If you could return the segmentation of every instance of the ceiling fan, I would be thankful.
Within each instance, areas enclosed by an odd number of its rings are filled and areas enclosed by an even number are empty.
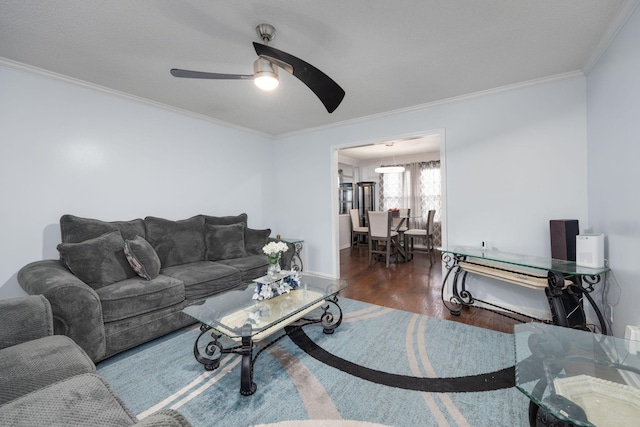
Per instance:
[[[269,24],[261,24],[256,27],[256,31],[264,44],[252,43],[259,58],[254,63],[254,74],[247,75],[237,74],[226,74],[194,71],[179,69],[171,69],[171,74],[175,77],[205,79],[253,79],[257,86],[265,90],[271,90],[278,86],[278,68],[281,68],[295,76],[311,89],[321,101],[329,113],[334,112],[345,96],[345,91],[333,80],[324,73],[308,63],[292,55],[266,45],[275,37],[275,28]]]

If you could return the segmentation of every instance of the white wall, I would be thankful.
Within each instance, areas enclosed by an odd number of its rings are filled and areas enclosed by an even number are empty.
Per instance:
[[[502,250],[550,257],[549,219],[578,218],[582,226],[587,226],[586,114],[585,77],[574,77],[474,97],[321,130],[279,138],[275,144],[275,156],[288,168],[279,170],[276,176],[277,186],[287,186],[290,190],[285,197],[275,196],[280,208],[274,222],[289,234],[307,239],[310,270],[337,276],[339,268],[335,220],[330,201],[334,193],[331,180],[336,160],[332,148],[360,145],[409,135],[429,133],[444,128],[446,136],[442,146],[446,157],[447,217],[449,243],[479,245],[482,240],[488,240]],[[549,313],[544,294],[536,302],[528,295],[496,284],[488,289],[496,299],[507,299],[509,304],[526,306]],[[288,179],[291,175],[298,177],[293,183]],[[299,159],[313,159],[312,164]]]
[[[640,325],[640,312],[637,307],[640,296],[640,201],[637,188],[640,181],[640,169],[638,165],[640,157],[640,8],[636,10],[600,59],[587,78],[588,117],[589,212],[594,231],[606,234],[605,255],[609,260],[612,272],[609,277],[610,289],[608,299],[614,306],[614,335],[623,337],[625,325]]]
[[[18,270],[28,262],[57,257],[56,245],[60,242],[58,219],[65,213],[106,220],[127,220],[150,215],[174,219],[183,219],[197,214],[228,215],[248,212],[250,227],[268,227],[263,210],[265,187],[273,167],[271,138],[223,126],[132,100],[47,77],[0,66],[0,220],[2,235],[0,242],[0,300],[25,294],[15,280]]]

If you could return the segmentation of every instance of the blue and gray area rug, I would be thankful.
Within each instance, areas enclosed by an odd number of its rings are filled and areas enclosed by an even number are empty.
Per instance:
[[[254,380],[258,388],[253,396],[240,395],[240,355],[224,355],[217,370],[207,372],[193,357],[193,344],[200,331],[196,326],[182,330],[118,355],[99,364],[97,371],[107,379],[125,403],[141,419],[162,408],[176,408],[196,426],[252,426],[256,425],[317,427],[322,426],[527,426],[528,399],[514,388],[514,341],[512,335],[341,298],[340,303],[346,316],[333,335],[324,335],[320,326],[311,324],[300,329],[288,328],[288,335],[271,346],[256,359]]]

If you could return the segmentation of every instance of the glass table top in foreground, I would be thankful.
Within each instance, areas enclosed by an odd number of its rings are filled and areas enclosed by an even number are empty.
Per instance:
[[[300,274],[300,286],[287,293],[260,301],[253,299],[255,284],[249,284],[245,290],[231,290],[219,295],[212,296],[200,304],[195,304],[184,308],[183,312],[226,335],[230,338],[240,338],[244,336],[253,336],[321,302],[349,286],[345,280],[327,278],[306,274]],[[248,325],[252,326],[249,331],[243,326]]]
[[[640,343],[606,335],[541,323],[514,325],[516,387],[545,411],[561,420],[570,422],[578,426],[636,426],[640,417],[640,358],[635,352],[636,345],[640,350]]]
[[[450,246],[437,248],[438,252],[449,253],[456,255],[477,258],[485,260],[550,271],[566,274],[584,276],[597,276],[611,270],[607,267],[601,268],[594,268],[579,266],[573,261],[569,261],[500,251],[495,249],[490,249],[486,250],[479,247],[450,245]]]

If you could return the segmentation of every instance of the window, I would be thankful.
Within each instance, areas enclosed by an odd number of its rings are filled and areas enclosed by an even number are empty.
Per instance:
[[[404,165],[406,172],[396,173],[386,173],[381,175],[380,192],[380,201],[382,210],[405,208],[411,208],[411,216],[421,218],[415,218],[415,227],[422,228],[426,222],[428,211],[432,209],[436,211],[434,221],[440,222],[441,184],[440,161],[431,161]],[[414,181],[413,177],[418,177]]]
[[[405,207],[405,198],[403,194],[403,181],[404,175],[408,172],[404,172],[388,173],[384,173],[381,185],[381,195],[385,195],[381,199],[381,210],[396,209]]]
[[[441,214],[441,180],[440,161],[436,162],[426,162],[420,171],[420,185],[422,210],[424,218],[426,222],[426,213],[430,210],[435,210],[434,222],[440,222]]]

